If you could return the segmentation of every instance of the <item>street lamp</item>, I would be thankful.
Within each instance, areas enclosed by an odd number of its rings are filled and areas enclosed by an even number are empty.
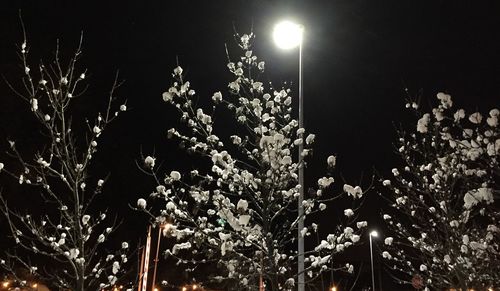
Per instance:
[[[286,20],[276,24],[273,31],[273,37],[276,44],[279,48],[284,49],[293,49],[301,45],[302,41],[303,33],[303,26],[299,24],[295,23],[291,21]]]
[[[286,49],[292,49],[298,47],[299,51],[299,115],[298,120],[299,124],[299,128],[303,128],[303,79],[302,56],[302,43],[304,28],[302,25],[289,21],[282,21],[275,25],[273,33],[273,37],[276,44],[279,48]],[[300,188],[299,188],[298,211],[299,218],[298,223],[298,291],[305,291],[304,268],[304,239],[302,235],[302,230],[304,227],[304,209],[302,204],[304,197],[304,171],[302,159],[303,143],[300,143],[298,151],[299,171],[298,175]]]
[[[371,231],[369,235],[370,249],[371,266],[372,284],[373,291],[375,290],[375,285],[374,272],[373,255],[372,241],[372,237],[374,238],[378,237],[378,232],[374,230],[372,231]]]
[[[159,229],[157,243],[156,256],[154,261],[155,263],[154,268],[152,285],[153,287],[153,291],[158,291],[158,289],[156,287],[156,277],[158,260],[160,243],[161,239],[161,233],[164,228],[167,232],[171,225],[170,223],[164,223],[166,224],[159,225]]]

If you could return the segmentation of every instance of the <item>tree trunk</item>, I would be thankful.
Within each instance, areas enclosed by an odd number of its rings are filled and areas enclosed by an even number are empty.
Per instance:
[[[76,290],[74,291],[85,291],[84,288],[85,287],[84,284],[85,281],[84,276],[84,267],[81,265],[79,265],[78,268],[78,272],[76,280],[77,282]]]
[[[84,291],[84,279],[82,278],[78,278],[77,281],[77,286],[75,291]]]
[[[468,291],[467,281],[468,280],[464,279],[464,274],[462,273],[457,272],[457,277],[460,288],[464,291]]]

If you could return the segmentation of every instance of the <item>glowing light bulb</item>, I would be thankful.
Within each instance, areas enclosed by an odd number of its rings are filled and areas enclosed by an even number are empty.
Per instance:
[[[290,21],[282,21],[275,25],[273,32],[273,37],[275,42],[277,46],[283,49],[292,49],[300,45],[302,41],[303,37],[303,27],[300,25]]]

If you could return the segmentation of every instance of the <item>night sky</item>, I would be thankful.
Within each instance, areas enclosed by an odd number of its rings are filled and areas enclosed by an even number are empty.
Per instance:
[[[1,0],[0,5],[0,73],[10,80],[17,80],[24,74],[16,56],[17,47],[23,40],[17,11],[21,9],[31,47],[33,65],[39,58],[50,59],[56,39],[60,39],[62,54],[71,52],[77,45],[80,32],[84,32],[83,57],[80,64],[88,69],[90,88],[77,113],[82,115],[103,105],[117,69],[125,82],[116,95],[127,100],[128,112],[115,121],[107,130],[102,139],[102,151],[96,159],[96,168],[103,173],[111,172],[108,195],[97,202],[125,217],[129,237],[143,235],[146,225],[145,218],[129,209],[127,205],[151,193],[152,181],[137,169],[135,161],[142,159],[140,154],[157,156],[165,171],[177,168],[189,169],[196,167],[182,158],[175,144],[166,138],[166,130],[178,124],[176,112],[161,100],[161,93],[169,87],[171,72],[178,59],[193,87],[202,96],[210,97],[214,91],[224,91],[231,77],[226,68],[225,42],[234,49],[233,26],[239,33],[248,33],[252,27],[256,37],[254,53],[266,61],[267,75],[272,83],[291,82],[294,87],[297,79],[297,51],[284,52],[274,47],[271,37],[272,26],[278,19],[291,18],[305,25],[304,54],[305,126],[317,135],[315,152],[306,174],[307,181],[312,182],[323,172],[326,157],[332,152],[338,155],[338,169],[349,183],[356,184],[362,173],[368,177],[375,169],[385,175],[398,163],[392,145],[396,138],[394,126],[401,123],[414,127],[412,115],[404,109],[407,88],[411,96],[421,95],[423,108],[435,101],[435,94],[441,91],[451,94],[456,104],[470,110],[486,111],[500,103],[500,1],[412,1],[408,0],[362,1],[242,1],[238,0],[182,1],[17,1]],[[7,136],[29,149],[33,142],[31,138],[35,126],[26,105],[0,82],[0,149],[5,150]],[[375,192],[367,199],[365,216],[376,225],[382,201]],[[3,190],[21,191],[14,187],[2,185]],[[366,245],[360,249],[367,254],[361,260],[369,261]]]

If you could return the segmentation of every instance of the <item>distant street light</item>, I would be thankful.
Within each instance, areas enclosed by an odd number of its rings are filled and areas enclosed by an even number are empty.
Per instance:
[[[299,115],[298,120],[299,124],[299,128],[303,128],[303,79],[302,56],[302,44],[304,28],[302,25],[289,21],[282,21],[275,25],[273,33],[273,37],[276,44],[279,48],[286,49],[292,49],[298,47],[299,51]],[[304,170],[302,161],[303,143],[300,143],[298,151],[299,171],[298,175],[300,188],[299,190],[298,209],[299,220],[298,221],[298,291],[305,291],[304,268],[304,239],[302,235],[302,230],[304,227],[304,209],[302,204],[304,197]]]
[[[375,285],[374,272],[373,255],[372,241],[372,237],[376,238],[377,236],[378,238],[378,232],[374,230],[372,231],[371,231],[369,235],[370,247],[371,268],[372,281],[372,285],[373,291],[375,291]]]
[[[334,287],[331,287],[330,291],[337,291],[337,287],[336,286],[332,286]]]

